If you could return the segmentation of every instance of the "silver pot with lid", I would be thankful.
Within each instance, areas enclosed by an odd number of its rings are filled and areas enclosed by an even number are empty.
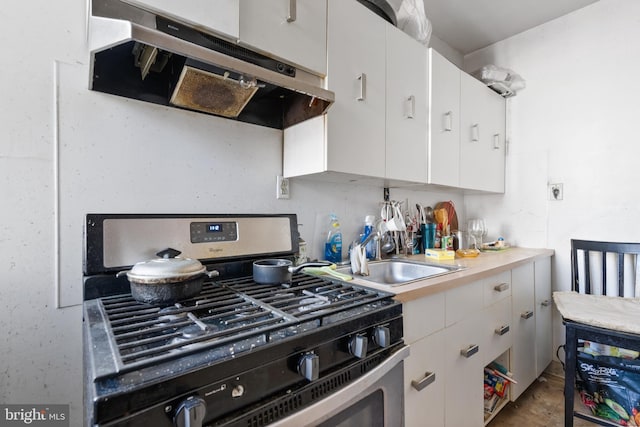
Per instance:
[[[217,271],[209,271],[196,259],[178,257],[182,252],[169,248],[155,254],[160,258],[136,263],[130,270],[118,272],[117,278],[126,274],[130,284],[132,297],[140,302],[151,304],[169,304],[198,295],[201,291],[205,277],[214,277],[218,275]]]

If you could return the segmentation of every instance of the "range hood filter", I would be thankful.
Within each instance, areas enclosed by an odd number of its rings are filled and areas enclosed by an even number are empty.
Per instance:
[[[170,100],[171,104],[188,109],[205,112],[229,118],[237,118],[241,112],[258,89],[256,86],[244,88],[238,81],[185,65]]]

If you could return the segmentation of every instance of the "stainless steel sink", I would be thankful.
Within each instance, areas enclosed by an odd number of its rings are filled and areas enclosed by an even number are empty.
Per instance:
[[[453,265],[442,265],[430,264],[401,259],[390,259],[386,260],[369,262],[369,276],[364,276],[356,275],[355,278],[379,284],[394,286],[404,285],[412,282],[451,273],[463,269],[464,267]],[[349,274],[351,271],[350,267],[338,268],[338,271]]]

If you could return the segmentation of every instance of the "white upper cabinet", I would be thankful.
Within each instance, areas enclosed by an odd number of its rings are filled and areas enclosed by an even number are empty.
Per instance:
[[[186,1],[164,0],[127,0],[132,4],[171,16],[181,18],[206,29],[220,34],[232,39],[237,40],[239,33],[239,6],[240,0],[218,0],[214,1],[206,0],[192,0]]]
[[[463,72],[433,49],[429,49],[429,91],[430,95],[429,114],[429,154],[428,183],[481,191],[504,193],[505,169],[505,99],[471,76]]]
[[[428,183],[455,187],[459,187],[460,126],[460,79],[461,71],[454,65],[433,49],[429,49],[429,127],[428,140],[429,154]]]
[[[461,73],[461,112],[460,135],[460,187],[467,189],[489,191],[499,193],[504,192],[505,154],[505,100],[498,94],[488,88],[480,81],[465,73]]]
[[[385,21],[355,1],[328,0],[328,88],[335,93],[335,104],[329,108],[327,120],[328,144],[328,162],[330,170],[368,176],[383,177],[385,172]],[[358,22],[357,29],[353,25]]]
[[[398,29],[390,25],[386,25],[387,56],[386,61],[386,173],[385,177],[389,179],[422,183],[426,183],[427,157],[427,108],[428,104],[427,71],[428,52],[425,47]]]
[[[297,66],[322,76],[326,75],[327,69],[327,2],[323,0],[241,0],[240,5],[240,22],[239,39],[240,43],[245,44]]]
[[[288,177],[323,173],[328,172],[369,177],[383,178],[385,173],[385,21],[355,1],[328,0],[328,26],[327,31],[328,61],[327,80],[329,89],[335,93],[335,101],[325,115],[285,129],[283,165],[284,175]],[[353,22],[358,22],[358,27],[355,31]]]

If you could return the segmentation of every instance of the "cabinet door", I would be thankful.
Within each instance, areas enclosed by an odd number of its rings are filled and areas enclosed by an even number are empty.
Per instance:
[[[505,105],[504,98],[485,86],[482,82],[465,73],[461,73],[461,110],[460,139],[460,186],[463,188],[496,192],[504,192],[504,176],[505,162],[504,139]]]
[[[327,164],[329,170],[367,176],[384,177],[385,171],[385,30],[386,22],[356,1],[328,0],[328,27],[327,31],[328,43],[328,88],[335,92],[335,102],[328,111],[327,124]],[[357,22],[357,30],[353,25]]]
[[[512,270],[512,313],[513,343],[511,355],[511,369],[518,384],[512,384],[511,400],[515,400],[536,378],[536,353],[535,342],[536,338],[534,286],[534,263],[529,263]]]
[[[547,258],[535,262],[534,266],[536,315],[536,376],[540,376],[546,367],[551,363],[553,351],[552,346],[552,312],[553,308],[551,288],[551,258]]]
[[[386,89],[386,178],[422,183],[426,183],[427,175],[427,55],[428,51],[425,47],[395,27],[386,24],[387,34]]]
[[[460,70],[433,49],[429,49],[429,93],[430,97],[429,110],[429,158],[428,183],[458,187],[459,184],[460,127]]]
[[[240,20],[239,41],[281,59],[286,62],[306,69],[322,76],[326,75],[327,60],[326,31],[327,2],[322,0],[241,0],[240,5]]]
[[[445,329],[445,369],[447,381],[445,387],[445,425],[452,427],[469,426],[483,426],[483,366],[483,350],[480,342],[482,334],[481,321],[481,312]],[[478,346],[478,351],[472,354],[474,346]],[[461,354],[466,351],[466,356]]]
[[[208,0],[194,0],[186,1],[164,0],[127,0],[128,2],[154,11],[159,12],[197,24],[201,25],[210,30],[233,39],[237,40],[239,33],[239,0],[216,0],[215,2]]]
[[[444,351],[444,331],[442,330],[411,344],[411,354],[404,364],[405,388],[405,426],[410,427],[416,427],[431,426],[436,427],[444,425],[445,391]]]

